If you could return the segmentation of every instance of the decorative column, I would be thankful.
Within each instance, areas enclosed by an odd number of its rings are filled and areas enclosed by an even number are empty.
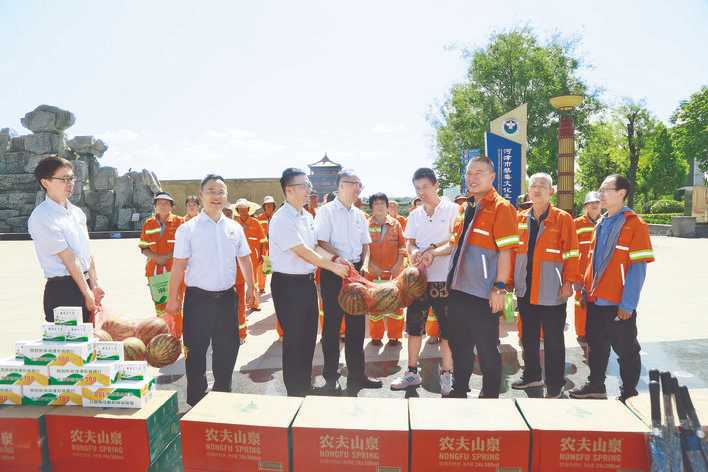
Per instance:
[[[575,133],[573,111],[583,101],[583,96],[570,95],[550,98],[550,103],[555,109],[559,111],[560,117],[558,133],[558,171],[557,194],[558,207],[572,214],[574,206],[574,183],[575,148],[574,131]]]

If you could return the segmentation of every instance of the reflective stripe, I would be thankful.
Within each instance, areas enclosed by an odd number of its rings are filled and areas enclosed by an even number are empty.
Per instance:
[[[383,321],[384,317],[384,315],[369,315],[369,317],[370,321],[374,322]]]
[[[559,267],[555,267],[555,270],[557,274],[559,281],[559,282],[562,287],[563,283],[563,282],[561,274],[559,269],[557,268]]]
[[[565,260],[569,259],[573,257],[579,257],[580,255],[579,250],[572,250],[563,254],[563,260]]]
[[[625,246],[617,245],[616,244],[616,249],[625,251],[629,251],[629,248]]]
[[[561,251],[558,249],[546,248],[546,252],[557,254],[561,254]]]
[[[248,237],[248,240],[251,240],[258,241],[258,238],[254,237]]]
[[[495,241],[497,246],[500,248],[512,245],[518,244],[520,240],[519,236],[517,235],[512,235],[510,236],[498,239]]]
[[[630,260],[636,260],[648,258],[653,258],[653,250],[647,249],[648,250],[644,250],[634,251],[629,254]]]
[[[579,235],[585,233],[592,232],[594,231],[594,227],[584,227],[576,230],[576,234]]]
[[[625,286],[625,277],[624,268],[624,264],[620,264],[620,272],[622,284],[622,286]]]
[[[145,234],[149,234],[147,235],[158,233],[161,231],[160,228],[156,228],[154,229],[149,229],[145,230]]]
[[[167,240],[168,243],[174,243],[177,241],[173,240]]]
[[[403,314],[399,315],[393,314],[389,314],[388,317],[395,320],[402,320],[404,319],[404,315]]]
[[[144,246],[146,247],[152,245],[157,244],[157,242],[141,241],[139,242],[139,246]]]
[[[473,232],[474,232],[487,236],[489,236],[490,233],[488,231],[480,229],[481,228],[473,228]]]
[[[484,278],[487,279],[488,277],[487,266],[486,257],[483,253],[482,255],[483,269],[484,274]]]
[[[259,241],[262,243],[268,242],[268,239],[266,238],[264,238]]]
[[[526,223],[519,223],[518,228],[520,230],[527,230],[528,228],[528,224]]]
[[[244,329],[248,326],[247,325],[245,322],[244,324],[240,324],[239,327],[239,329]]]
[[[579,244],[584,245],[592,244],[592,241],[580,241]]]

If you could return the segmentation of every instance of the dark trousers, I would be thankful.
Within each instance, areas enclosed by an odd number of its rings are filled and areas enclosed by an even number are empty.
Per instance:
[[[283,377],[288,396],[305,396],[311,387],[311,374],[317,334],[319,309],[316,289],[312,275],[292,275],[274,272],[271,281],[271,289],[277,317],[283,329],[283,346],[282,355]]]
[[[54,318],[53,309],[60,306],[78,307],[82,307],[83,321],[86,323],[90,322],[90,314],[86,306],[84,298],[78,286],[71,276],[66,276],[62,277],[56,277],[47,279],[44,292],[43,301],[43,305],[46,322],[54,322]]]
[[[239,348],[238,325],[236,320],[237,314],[237,296],[234,289],[217,292],[206,291],[195,287],[187,287],[183,306],[184,324],[183,336],[186,358],[187,394],[187,403],[192,406],[199,402],[207,393],[206,365],[206,355],[210,342],[212,346],[212,370],[214,377],[213,391],[231,392],[232,376]]]
[[[628,320],[616,320],[618,306],[600,306],[588,302],[586,332],[589,350],[588,359],[590,370],[589,382],[598,385],[604,385],[607,366],[611,347],[618,357],[623,394],[635,394],[641,371],[640,345],[637,339],[636,310]]]
[[[327,380],[336,380],[339,376],[338,371],[340,351],[339,342],[339,333],[342,317],[346,316],[346,323],[345,358],[348,371],[348,381],[360,381],[365,375],[365,360],[363,348],[366,316],[346,315],[338,304],[338,296],[343,280],[330,271],[322,269],[320,281],[324,312],[324,318],[322,338],[322,346],[324,361],[323,377]],[[355,264],[357,271],[362,264]]]
[[[565,383],[564,373],[565,365],[565,354],[564,331],[566,319],[566,305],[547,306],[528,304],[528,300],[521,299],[518,304],[523,327],[522,340],[524,368],[524,378],[532,380],[540,380],[542,376],[540,361],[540,338],[541,328],[543,328],[544,338],[544,359],[545,381],[546,385],[553,388],[562,387]]]
[[[454,290],[450,290],[448,298],[448,324],[449,342],[453,357],[454,385],[455,392],[461,394],[469,391],[469,381],[473,370],[476,347],[483,378],[483,387],[479,398],[498,398],[501,384],[501,357],[499,349],[499,314],[492,314],[488,300]]]

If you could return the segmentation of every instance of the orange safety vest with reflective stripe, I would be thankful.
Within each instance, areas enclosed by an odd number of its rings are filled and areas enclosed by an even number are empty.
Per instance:
[[[623,294],[625,278],[630,265],[641,262],[654,262],[654,256],[648,226],[638,215],[630,210],[624,211],[625,221],[620,232],[605,270],[600,274],[594,274],[593,261],[596,250],[596,231],[593,236],[588,264],[584,277],[584,286],[588,301],[593,302],[600,298],[619,305]],[[599,275],[598,279],[594,278]]]
[[[255,270],[258,260],[263,254],[262,248],[267,244],[267,240],[260,223],[256,218],[249,216],[245,223],[239,216],[235,219],[243,228],[251,253],[251,258],[254,270]]]
[[[561,286],[565,283],[572,283],[580,281],[581,277],[578,266],[580,254],[572,216],[568,213],[551,205],[548,210],[548,214],[542,223],[544,229],[538,235],[534,249],[532,273],[532,292],[530,296],[530,304],[553,305],[563,302],[558,293]],[[518,213],[518,228],[520,241],[514,252],[514,269],[513,273],[516,290],[525,291],[527,268],[525,261],[528,250],[529,231],[528,227],[529,213],[534,210],[530,208]],[[545,289],[546,293],[541,292]]]
[[[589,254],[591,247],[595,225],[587,215],[584,215],[574,219],[574,223],[580,252],[579,267],[581,275],[585,273],[589,259]]]
[[[370,260],[375,266],[384,271],[390,271],[398,259],[398,255],[406,255],[405,243],[405,239],[403,235],[403,230],[397,220],[387,215],[384,226],[377,224],[372,216],[369,220],[369,233],[372,240],[369,246],[370,254]],[[382,239],[382,231],[386,231],[385,232]]]
[[[263,229],[263,232],[265,236],[266,242],[268,239],[269,224],[271,217],[272,219],[273,214],[269,215],[264,214],[266,213],[262,213],[255,217]],[[267,245],[266,247],[266,254],[267,252]]]
[[[400,224],[402,229],[405,231],[407,222],[407,218],[405,216],[399,215],[396,218],[396,219],[399,223]]]
[[[138,245],[140,249],[149,249],[155,253],[161,255],[170,253],[174,250],[175,234],[178,228],[185,220],[181,217],[170,213],[166,221],[164,230],[161,235],[161,225],[156,216],[153,216],[146,220],[142,228],[140,239]],[[173,259],[169,260],[166,266],[158,267],[154,260],[147,258],[145,273],[147,277],[155,275],[164,271],[170,271],[172,267]]]

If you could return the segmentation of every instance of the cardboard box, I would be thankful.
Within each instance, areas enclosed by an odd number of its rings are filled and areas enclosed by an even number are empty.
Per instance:
[[[181,471],[183,470],[182,461],[183,456],[180,436],[178,434],[167,447],[153,463],[149,467],[148,472],[170,472]]]
[[[124,361],[118,363],[118,374],[121,381],[134,381],[145,380],[149,378],[148,371],[148,365],[146,361]]]
[[[213,471],[260,471],[264,470],[285,471],[290,470],[289,446],[289,432],[290,426],[303,400],[301,398],[210,392],[180,420],[182,436],[183,462],[185,467]]]
[[[309,472],[320,472],[367,471],[384,470],[388,472],[408,471],[409,441],[408,405],[406,399],[373,398],[328,397],[311,396],[305,399],[292,426],[293,470],[305,470]]]
[[[689,392],[698,417],[704,431],[708,436],[708,388],[690,388]],[[629,410],[633,413],[646,425],[651,429],[651,414],[649,393],[642,393],[639,395],[628,399],[625,404]],[[674,413],[674,417],[679,418],[676,410],[675,401],[672,402]],[[662,409],[662,419],[664,406],[662,401],[661,407]],[[678,419],[676,421],[678,425]]]
[[[515,400],[519,409],[532,431],[532,452],[531,471],[568,470],[648,470],[647,437],[650,430],[620,402],[616,400],[592,400],[542,399],[523,398]]]
[[[411,398],[409,402],[410,427],[411,431],[411,472],[478,470],[482,471],[513,470],[521,472],[528,470],[530,443],[530,431],[512,399],[481,399],[472,401],[463,399]]]
[[[155,392],[144,408],[134,409],[72,408],[64,407],[53,409],[46,414],[47,436],[51,446],[49,453],[53,471],[99,470],[103,472],[146,471],[173,442],[179,432],[179,425],[177,419],[177,393],[172,391],[159,390]]]
[[[151,387],[151,382],[147,380],[142,381],[128,382],[121,382],[106,386],[96,384],[82,387],[82,394],[85,407],[113,408],[143,408],[147,403],[152,392]]]
[[[112,361],[95,361],[79,367],[71,365],[49,367],[49,381],[50,385],[68,385],[85,386],[96,385],[109,386],[113,383],[117,382],[118,378],[117,363]]]
[[[16,341],[15,344],[15,358],[21,360],[24,358],[23,350],[25,345],[28,344],[32,344],[40,342],[42,342],[41,338],[40,340],[24,340]]]
[[[124,349],[122,341],[94,341],[93,346],[95,353],[95,357],[96,361],[111,361],[124,362]],[[146,361],[137,361],[141,363]]]
[[[49,385],[49,368],[46,366],[30,366],[24,365],[24,362],[13,357],[0,360],[0,385],[14,384],[21,385],[29,385],[33,383],[40,385]]]
[[[66,341],[66,327],[62,325],[58,325],[53,323],[42,323],[42,341],[57,342],[62,342]]]
[[[44,415],[49,410],[45,407],[0,407],[0,459],[0,472],[40,471],[49,466]]]
[[[52,385],[46,386],[30,385],[22,387],[22,404],[34,406],[62,406],[66,405],[79,406],[83,406],[83,401],[81,393],[81,387],[62,385]]]
[[[90,323],[80,323],[75,326],[65,326],[65,338],[66,342],[90,342],[93,338],[93,325]]]
[[[94,358],[93,344],[87,342],[83,343],[61,343],[43,342],[29,343],[22,346],[23,360],[26,365],[55,365],[60,366],[70,364],[77,366],[81,366],[92,361]]]
[[[13,384],[5,384],[0,386],[0,405],[5,405],[18,406],[22,405],[23,394],[21,385]]]
[[[81,307],[57,307],[53,309],[54,319],[54,323],[58,325],[62,325],[75,326],[83,322],[83,315]]]

